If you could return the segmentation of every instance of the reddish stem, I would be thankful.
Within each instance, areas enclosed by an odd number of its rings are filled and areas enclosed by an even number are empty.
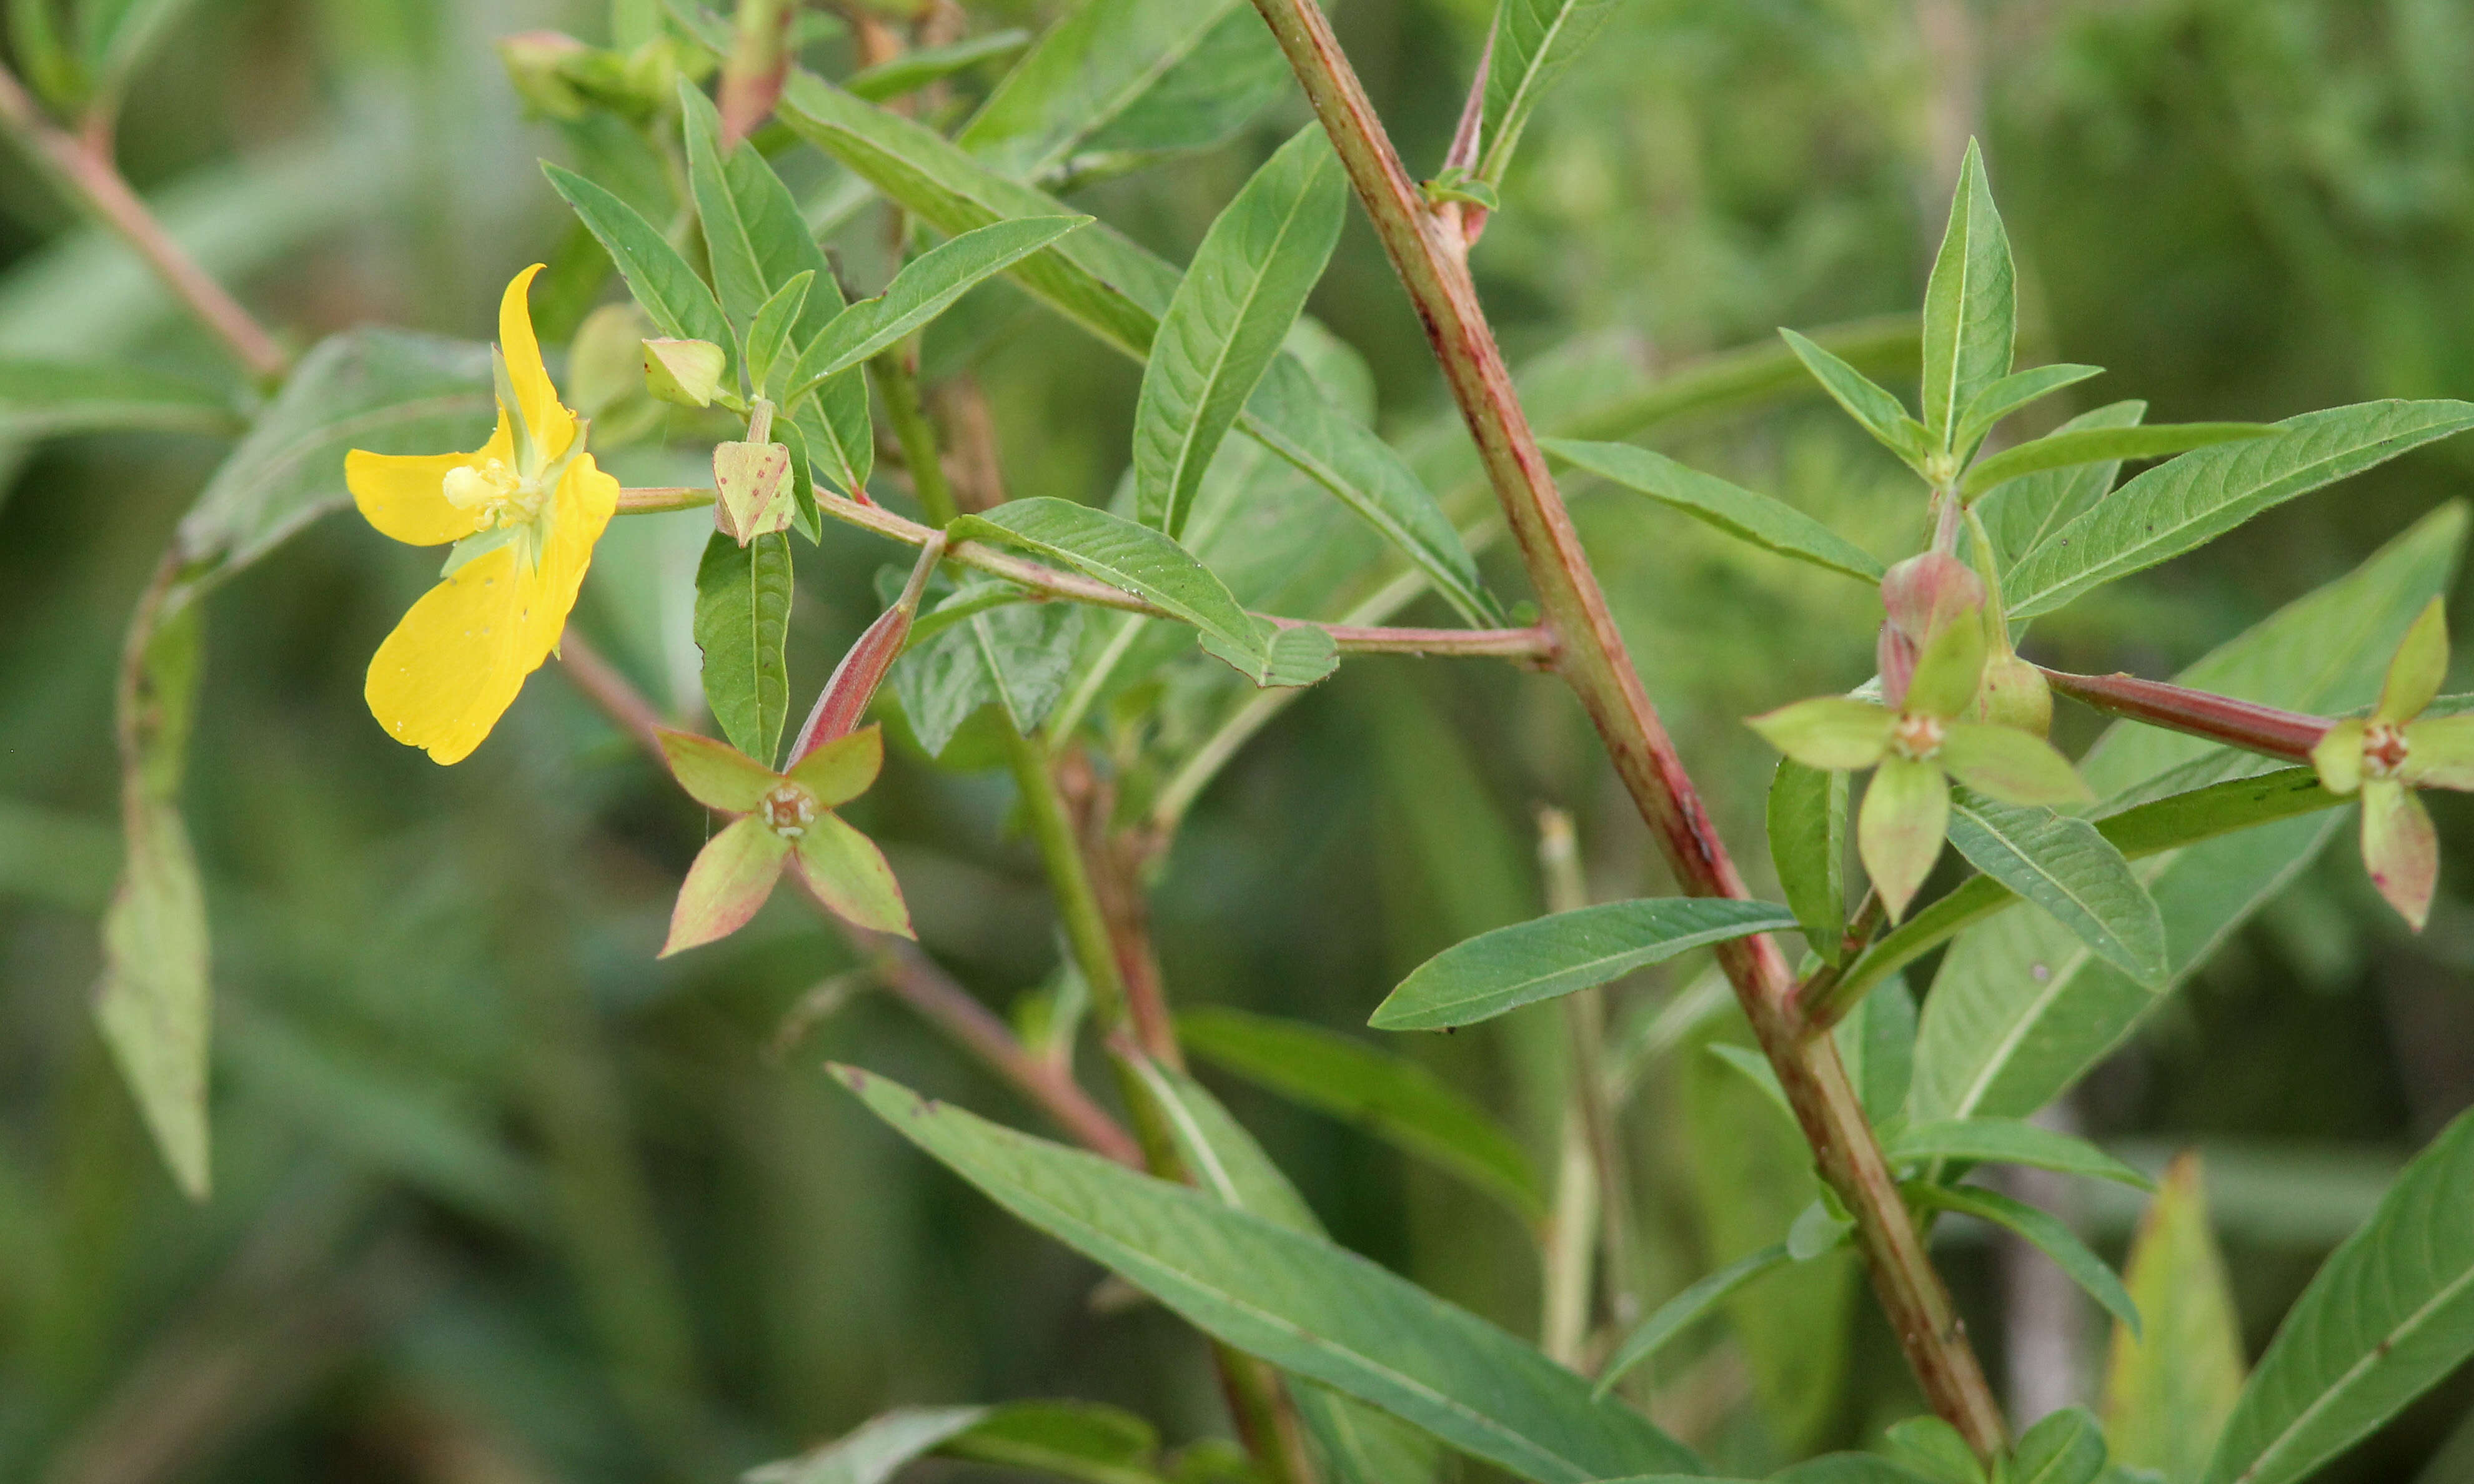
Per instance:
[[[2119,673],[2107,676],[2082,676],[2040,668],[2052,689],[2098,711],[2195,735],[2288,761],[2310,762],[2312,750],[2334,724],[2330,720]]]

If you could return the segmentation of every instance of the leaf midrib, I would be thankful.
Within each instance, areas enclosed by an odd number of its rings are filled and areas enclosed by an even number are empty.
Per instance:
[[[2434,1312],[2474,1283],[2474,1261],[2455,1280],[2441,1288],[2435,1296],[2389,1331],[2333,1382],[2255,1457],[2232,1484],[2250,1484],[2274,1458],[2276,1451],[2286,1447],[2314,1419],[2338,1400],[2344,1388],[2393,1351],[2398,1343],[2430,1319]]]
[[[2096,908],[2065,880],[2013,842],[2013,837],[1996,826],[1976,807],[1953,801],[1953,809],[1965,814],[1996,840],[2003,844],[2020,862],[2039,877],[2051,883],[2074,906],[2084,913],[2103,936],[2130,957],[2130,946]],[[2096,837],[2101,845],[2102,837],[2098,833]]]

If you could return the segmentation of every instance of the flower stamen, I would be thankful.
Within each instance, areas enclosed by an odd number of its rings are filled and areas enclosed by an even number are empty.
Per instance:
[[[2384,779],[2394,778],[2399,774],[2411,752],[2411,746],[2401,728],[2388,723],[2375,723],[2365,731],[2362,754],[2364,774],[2367,778]]]
[[[793,840],[800,838],[822,811],[819,802],[810,791],[800,785],[786,781],[766,793],[759,802],[757,815],[773,833],[785,839]]]
[[[1946,730],[1943,719],[1928,714],[1907,713],[1900,716],[1892,730],[1891,745],[1898,754],[1909,760],[1924,760],[1936,755],[1945,740]]]

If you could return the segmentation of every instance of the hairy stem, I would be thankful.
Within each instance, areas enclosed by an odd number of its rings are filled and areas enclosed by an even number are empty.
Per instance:
[[[1435,354],[1471,433],[1557,644],[1556,667],[1580,700],[1681,885],[1695,895],[1743,897],[1745,887],[1645,693],[1526,419],[1467,270],[1464,242],[1426,209],[1315,0],[1254,0],[1303,85],[1426,328]],[[1933,1269],[1830,1038],[1806,1035],[1786,962],[1764,936],[1725,945],[1718,956],[1814,1152],[1818,1169],[1852,1213],[1876,1288],[1928,1402],[1986,1458],[2003,1447],[2007,1428],[1938,1272]]]
[[[39,168],[99,222],[132,247],[200,323],[215,335],[254,378],[270,382],[283,375],[290,359],[268,331],[172,239],[118,170],[110,156],[108,132],[85,138],[55,126],[12,72],[0,65],[0,123]]]

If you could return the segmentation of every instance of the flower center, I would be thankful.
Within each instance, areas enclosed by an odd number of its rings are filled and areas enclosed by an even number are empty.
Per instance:
[[[2365,775],[2372,778],[2384,779],[2395,777],[2405,762],[2411,751],[2409,743],[2401,730],[2391,724],[2373,724],[2365,733],[2362,755]]]
[[[522,479],[502,461],[492,457],[476,465],[454,467],[445,475],[441,491],[451,506],[473,515],[475,533],[527,523],[539,516],[546,492],[540,481]]]
[[[772,789],[760,801],[757,811],[768,828],[785,839],[798,839],[822,811],[814,796],[799,785],[786,781]]]
[[[1931,757],[1938,752],[1945,738],[1945,724],[1940,718],[1925,714],[1910,713],[1901,715],[1893,730],[1892,746],[1900,755],[1911,760],[1920,760]]]

